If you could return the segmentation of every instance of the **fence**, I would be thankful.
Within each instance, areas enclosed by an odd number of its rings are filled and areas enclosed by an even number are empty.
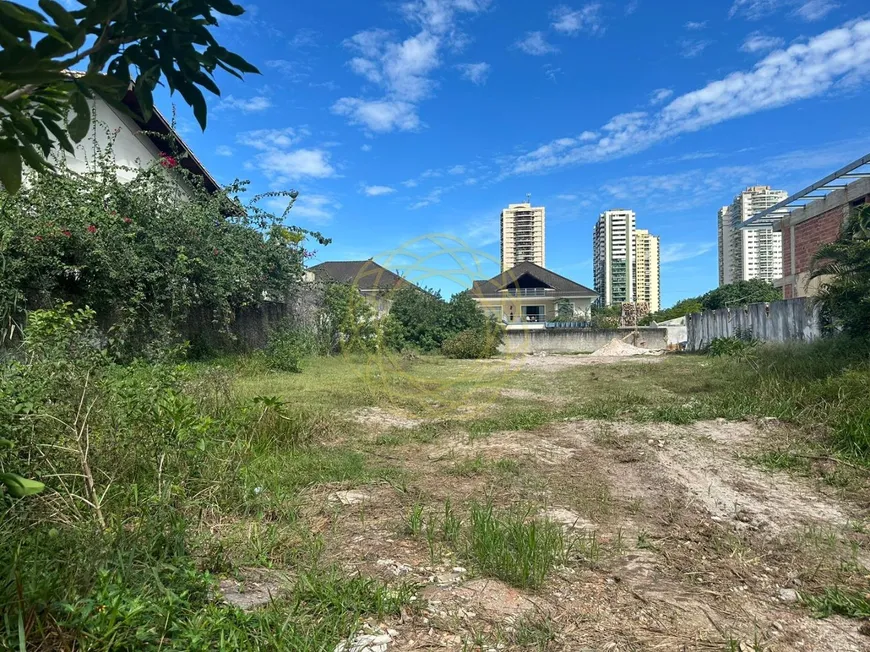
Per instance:
[[[687,315],[688,350],[697,351],[706,349],[714,339],[735,336],[739,333],[751,333],[752,337],[765,342],[811,341],[820,337],[822,332],[819,308],[809,298],[803,297],[768,303],[758,303],[736,308],[726,308]]]
[[[667,345],[667,330],[663,328],[643,327],[639,328],[599,329],[558,328],[552,329],[525,329],[507,330],[501,352],[516,354],[521,353],[590,353],[609,343],[615,338],[638,347],[652,350],[665,349]]]

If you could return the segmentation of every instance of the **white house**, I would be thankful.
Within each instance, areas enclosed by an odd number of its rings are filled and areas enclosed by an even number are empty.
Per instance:
[[[130,181],[136,173],[132,170],[148,167],[161,160],[161,156],[168,148],[166,137],[174,139],[174,148],[178,154],[177,164],[202,178],[205,188],[210,192],[215,192],[220,186],[162,114],[155,108],[150,120],[134,119],[98,97],[90,101],[93,111],[89,132],[83,140],[74,145],[74,154],[58,149],[58,153],[64,157],[66,164],[72,171],[83,173],[90,169],[96,156],[114,139],[113,152],[120,179]],[[142,114],[134,93],[130,90],[122,102],[136,115]],[[181,177],[176,175],[175,179],[184,193],[189,194],[190,190]]]
[[[487,315],[492,316],[506,325],[508,329],[523,329],[544,328],[546,323],[562,319],[585,321],[590,318],[591,304],[599,296],[590,289],[531,262],[523,262],[489,280],[473,282],[471,295]]]

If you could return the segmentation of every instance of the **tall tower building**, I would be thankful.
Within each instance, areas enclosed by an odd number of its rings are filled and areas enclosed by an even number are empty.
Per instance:
[[[503,272],[522,262],[531,262],[545,268],[545,207],[533,207],[530,202],[518,204],[511,204],[501,212],[501,267]]]
[[[593,268],[595,289],[599,296],[598,304],[604,306],[635,301],[635,285],[634,236],[636,224],[636,214],[632,210],[616,209],[601,213],[593,231]]]
[[[787,190],[772,190],[770,186],[752,186],[737,195],[731,205],[721,208],[718,215],[719,275],[720,286],[744,280],[762,279],[771,282],[782,276],[782,244],[781,233],[773,231],[772,226],[763,226],[740,228],[743,222],[787,198]]]
[[[640,302],[647,302],[650,312],[657,312],[661,309],[660,262],[660,237],[650,234],[648,230],[638,229],[634,233],[635,251],[635,301]]]

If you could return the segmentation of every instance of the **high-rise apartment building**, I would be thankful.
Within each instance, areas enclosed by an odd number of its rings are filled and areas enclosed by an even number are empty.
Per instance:
[[[781,233],[773,231],[772,227],[760,225],[756,227],[740,228],[743,222],[787,198],[787,190],[772,190],[770,186],[752,186],[737,195],[731,205],[721,208],[718,215],[719,281],[720,286],[744,280],[761,279],[772,282],[782,276],[782,242]]]
[[[501,212],[501,267],[503,272],[523,262],[530,262],[545,268],[545,207],[533,207],[530,202],[517,204],[511,204]]]
[[[647,302],[650,312],[658,312],[661,308],[660,291],[660,238],[643,229],[637,229],[634,234],[635,248],[634,260],[635,270],[635,301],[640,302]]]
[[[635,287],[634,235],[636,223],[636,215],[632,210],[616,209],[602,212],[593,229],[593,269],[595,291],[599,294],[598,304],[604,306],[635,301]]]

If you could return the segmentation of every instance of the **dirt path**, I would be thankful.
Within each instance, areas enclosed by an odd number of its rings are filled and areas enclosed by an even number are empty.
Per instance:
[[[350,570],[392,581],[412,581],[420,586],[418,605],[396,622],[367,624],[370,631],[391,632],[386,650],[397,652],[432,649],[455,650],[735,650],[857,652],[870,649],[870,637],[859,633],[860,622],[839,617],[813,618],[798,596],[833,586],[870,586],[870,538],[866,513],[806,480],[764,471],[747,460],[778,424],[716,421],[686,425],[578,420],[557,423],[534,431],[506,431],[472,439],[463,431],[440,436],[430,443],[412,442],[374,451],[405,471],[407,485],[373,487],[357,502],[330,500],[324,492],[310,496],[310,518],[327,537],[327,554]],[[499,508],[531,504],[539,516],[561,524],[569,541],[579,542],[569,563],[554,570],[539,591],[520,590],[474,573],[459,547],[428,545],[424,534],[408,532],[409,513],[418,505],[429,515],[443,513],[448,502],[461,519],[467,502],[488,498]],[[411,419],[390,425],[413,428]]]

